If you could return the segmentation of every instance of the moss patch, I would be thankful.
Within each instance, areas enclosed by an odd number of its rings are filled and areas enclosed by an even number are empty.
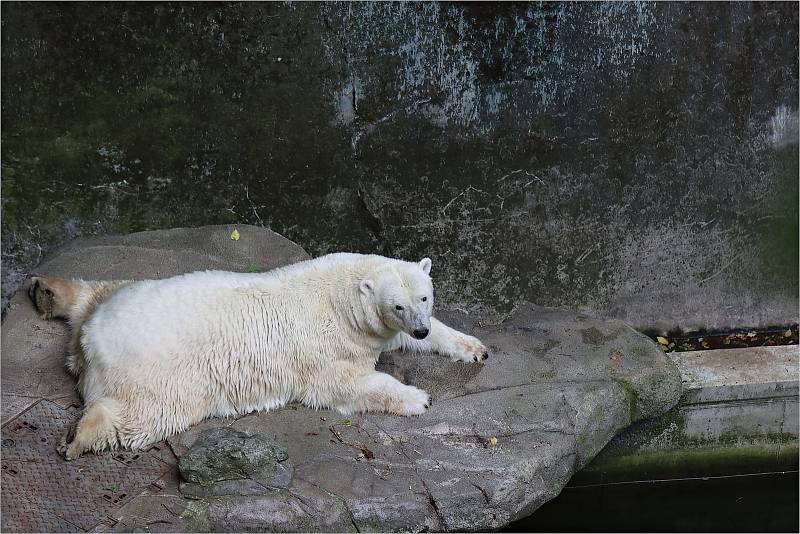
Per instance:
[[[211,530],[211,525],[209,517],[209,505],[204,501],[196,500],[194,501],[189,501],[181,516],[182,518],[186,519],[192,530],[196,532],[206,532]]]
[[[630,381],[620,377],[615,377],[614,381],[623,391],[626,397],[628,405],[631,424],[640,418],[641,412],[638,406],[638,396],[634,387]]]
[[[580,484],[600,479],[606,482],[660,478],[676,478],[714,475],[739,474],[746,471],[753,472],[791,470],[798,468],[798,446],[796,440],[793,444],[779,443],[771,443],[742,447],[734,446],[687,448],[652,451],[638,451],[634,454],[619,456],[599,455],[573,479]]]
[[[770,162],[769,171],[774,185],[770,195],[769,206],[769,214],[758,219],[754,228],[759,244],[759,254],[766,273],[771,276],[783,281],[796,292],[798,287],[798,242],[800,238],[798,216],[798,194],[800,169],[798,165],[798,144],[791,144],[776,151]]]
[[[608,334],[603,334],[600,330],[595,327],[580,330],[583,342],[588,344],[597,345],[604,344],[617,338],[621,332],[621,330],[617,329]]]

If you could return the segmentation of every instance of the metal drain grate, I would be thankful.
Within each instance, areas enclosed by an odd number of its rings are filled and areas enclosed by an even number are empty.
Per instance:
[[[2,532],[56,532],[89,530],[132,497],[140,493],[175,465],[175,459],[162,442],[145,451],[107,453],[100,455],[89,454],[68,463],[57,454],[56,447],[69,427],[79,416],[79,411],[74,409],[66,410],[51,402],[42,400],[2,427]]]

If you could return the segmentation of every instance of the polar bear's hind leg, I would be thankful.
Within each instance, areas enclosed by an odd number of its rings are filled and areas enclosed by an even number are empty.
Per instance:
[[[98,452],[107,449],[116,449],[119,445],[119,432],[122,421],[122,407],[118,402],[106,396],[86,408],[76,426],[69,429],[58,448],[59,452],[65,456],[66,460],[74,460],[87,451]]]

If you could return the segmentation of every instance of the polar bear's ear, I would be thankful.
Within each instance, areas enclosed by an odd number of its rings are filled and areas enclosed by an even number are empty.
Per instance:
[[[363,294],[368,296],[372,294],[374,289],[374,285],[372,280],[368,279],[363,279],[360,283],[360,290]]]
[[[420,268],[427,274],[429,274],[431,269],[431,265],[432,263],[430,258],[426,257],[421,260],[419,264]]]

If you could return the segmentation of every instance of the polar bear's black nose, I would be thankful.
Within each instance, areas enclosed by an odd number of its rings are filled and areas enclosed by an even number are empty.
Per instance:
[[[415,329],[413,332],[413,336],[418,339],[422,339],[426,337],[428,335],[429,331],[430,330],[424,328],[422,329]]]

